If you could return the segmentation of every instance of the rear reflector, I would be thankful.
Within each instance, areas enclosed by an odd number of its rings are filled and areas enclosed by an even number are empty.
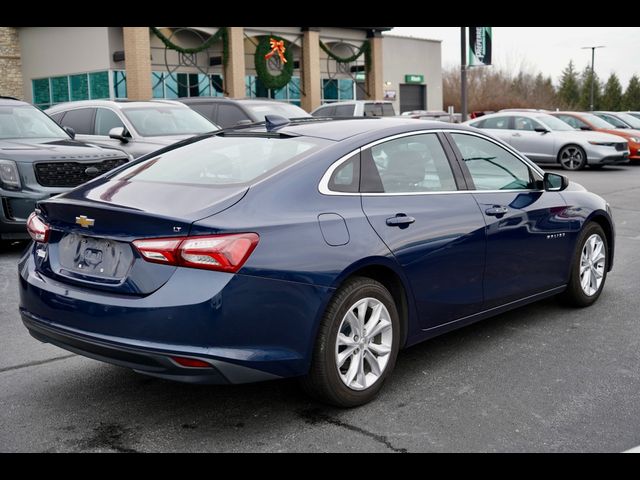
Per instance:
[[[212,365],[204,361],[196,359],[183,357],[172,356],[170,358],[181,366],[185,367],[194,368],[213,368]]]
[[[240,269],[257,245],[260,237],[254,233],[235,234],[149,239],[135,240],[133,243],[144,259],[150,262],[179,266],[205,269],[235,273]]]
[[[47,243],[49,236],[50,231],[50,227],[39,218],[36,212],[32,212],[29,216],[26,224],[27,230],[32,239],[37,242],[43,243]]]

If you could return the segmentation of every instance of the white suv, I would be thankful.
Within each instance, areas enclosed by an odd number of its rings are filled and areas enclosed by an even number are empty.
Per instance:
[[[336,102],[323,105],[312,111],[311,115],[315,117],[345,117],[396,116],[392,102],[384,101],[355,100],[351,101]]]

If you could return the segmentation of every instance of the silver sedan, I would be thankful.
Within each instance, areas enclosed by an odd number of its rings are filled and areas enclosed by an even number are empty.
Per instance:
[[[577,130],[561,120],[546,113],[520,111],[495,113],[465,122],[467,124],[487,131],[511,145],[536,163],[557,164],[568,170],[579,170],[588,165],[593,168],[598,168],[604,165],[628,162],[629,150],[628,142],[619,136],[598,132]]]

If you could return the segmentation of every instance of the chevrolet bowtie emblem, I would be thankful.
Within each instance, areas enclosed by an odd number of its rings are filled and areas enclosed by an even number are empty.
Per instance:
[[[75,218],[75,223],[82,226],[82,227],[87,228],[93,226],[95,222],[95,220],[89,218],[84,215]]]

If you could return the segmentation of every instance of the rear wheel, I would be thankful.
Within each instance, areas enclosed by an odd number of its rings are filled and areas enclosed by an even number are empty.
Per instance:
[[[586,155],[583,149],[576,145],[567,145],[560,150],[558,157],[559,162],[563,169],[575,171],[583,169],[587,163]]]
[[[380,282],[364,277],[354,277],[346,282],[337,292],[326,310],[318,334],[309,374],[301,380],[302,386],[308,393],[322,401],[341,407],[353,407],[369,402],[378,394],[385,380],[394,368],[399,348],[400,334],[399,317],[395,303],[390,293]]]
[[[608,265],[608,246],[606,237],[602,228],[594,222],[587,224],[580,236],[577,249],[574,255],[571,275],[567,289],[561,296],[568,303],[577,307],[584,307],[592,305],[600,296],[606,280]]]

